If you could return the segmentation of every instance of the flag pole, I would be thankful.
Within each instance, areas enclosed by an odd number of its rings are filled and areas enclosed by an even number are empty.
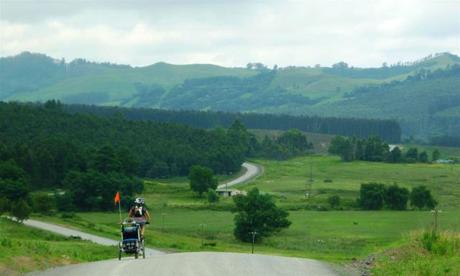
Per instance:
[[[118,203],[119,207],[118,210],[119,208],[119,213],[120,225],[122,223],[121,208],[121,199]]]

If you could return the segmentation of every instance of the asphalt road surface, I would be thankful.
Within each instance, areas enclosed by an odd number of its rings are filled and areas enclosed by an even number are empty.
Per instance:
[[[155,256],[145,259],[139,259],[135,260],[131,258],[120,261],[116,260],[112,260],[67,266],[55,268],[42,272],[35,272],[30,275],[43,276],[55,276],[110,275],[138,275],[173,276],[267,276],[302,276],[313,275],[317,276],[336,275],[335,271],[318,261],[299,258],[280,257],[264,255],[233,253],[196,252],[194,253],[179,253]]]
[[[146,248],[147,259],[136,259],[126,256],[121,260],[111,260],[58,267],[43,271],[34,272],[29,275],[46,276],[102,275],[109,276],[124,275],[189,276],[225,276],[236,275],[249,276],[253,275],[270,276],[280,275],[299,276],[313,275],[318,276],[337,275],[330,267],[323,263],[315,260],[252,254],[208,252],[180,253],[167,254],[158,250]],[[85,240],[89,240],[102,245],[118,245],[118,241],[105,238],[56,225],[33,220],[26,220],[23,224],[67,236],[78,236]],[[220,186],[224,188],[246,182],[259,175],[262,171],[259,166],[247,162],[242,165],[247,169],[245,173],[239,177]],[[116,257],[117,252],[113,251]]]
[[[106,238],[82,232],[77,230],[71,229],[53,224],[30,219],[23,222],[25,225],[37,228],[56,233],[61,235],[68,236],[79,237],[84,240],[88,240],[98,244],[109,246],[118,246],[119,241]],[[161,251],[149,248],[146,248],[146,256],[150,257],[153,256],[164,255],[165,253]]]
[[[241,165],[246,168],[246,172],[242,175],[232,180],[225,183],[219,185],[218,188],[220,189],[224,189],[224,188],[247,182],[252,179],[256,177],[262,173],[262,171],[261,167],[255,164],[247,162],[245,162]]]

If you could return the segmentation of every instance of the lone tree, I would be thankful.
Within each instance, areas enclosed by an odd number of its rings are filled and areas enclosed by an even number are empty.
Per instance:
[[[217,187],[217,181],[214,177],[213,175],[213,171],[209,168],[202,166],[193,166],[190,170],[189,178],[190,180],[190,185],[191,189],[197,193],[200,197],[206,192],[210,189],[215,190]]]
[[[421,209],[425,207],[432,209],[433,208],[437,205],[437,203],[432,196],[430,190],[429,190],[424,186],[420,186],[413,188],[410,195],[411,206],[417,207],[417,208]]]
[[[407,204],[409,197],[409,190],[403,187],[400,187],[396,184],[395,184],[388,187],[385,192],[385,203],[389,209],[396,210],[404,210],[407,208]]]
[[[254,187],[246,196],[242,195],[234,197],[234,201],[237,213],[234,219],[235,223],[234,234],[237,239],[246,242],[252,242],[252,237],[251,232],[256,231],[255,241],[258,242],[263,238],[271,235],[276,232],[279,232],[281,229],[289,227],[291,223],[287,218],[289,214],[276,206],[272,197],[267,194],[260,194],[258,189]]]

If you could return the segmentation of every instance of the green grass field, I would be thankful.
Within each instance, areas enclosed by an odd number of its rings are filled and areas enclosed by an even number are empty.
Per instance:
[[[309,203],[318,204],[325,204],[328,196],[336,194],[340,196],[344,202],[353,203],[358,196],[361,183],[376,182],[386,184],[396,183],[401,186],[409,188],[420,185],[424,185],[431,189],[435,197],[440,203],[439,207],[443,209],[460,209],[460,165],[428,164],[395,164],[359,161],[347,163],[334,156],[306,156],[292,159],[288,161],[278,161],[258,160],[254,161],[265,167],[264,175],[258,178],[253,182],[240,188],[247,190],[256,187],[265,192],[271,193],[279,198],[280,204],[301,206]],[[305,200],[304,196],[307,191],[311,194],[310,200]],[[310,171],[313,179],[310,192]]]
[[[289,210],[292,223],[289,229],[263,241],[256,249],[258,253],[316,258],[336,262],[345,262],[355,258],[362,258],[374,252],[379,252],[391,247],[401,245],[411,232],[430,228],[433,218],[429,210],[423,211],[316,211],[311,209],[317,205],[326,205],[326,198],[330,195],[337,194],[341,196],[345,205],[355,202],[360,184],[372,181],[389,184],[396,182],[401,186],[412,187],[418,185],[427,185],[433,192],[443,211],[440,216],[440,229],[460,232],[460,218],[458,214],[460,207],[460,186],[459,182],[460,166],[423,164],[390,164],[363,162],[343,163],[337,157],[323,156],[310,156],[281,161],[256,160],[265,167],[265,173],[249,185],[242,185],[240,189],[249,189],[255,187],[274,195],[279,205]],[[146,190],[144,195],[153,215],[153,220],[147,231],[147,244],[167,250],[184,251],[214,250],[219,251],[250,252],[250,245],[239,242],[233,236],[233,216],[231,199],[222,198],[219,203],[211,205],[204,199],[197,198],[189,189],[187,179],[178,179],[170,180],[152,180],[146,182]],[[72,225],[81,229],[118,239],[118,213],[78,213],[76,218],[63,220],[57,217],[45,219],[60,223]],[[312,163],[313,181],[310,200],[304,198],[305,184],[310,175],[309,163]],[[211,244],[203,247],[202,242]]]
[[[85,241],[77,240],[57,235],[44,231],[28,227],[4,218],[0,218],[0,275],[21,275],[26,272],[45,269],[53,266],[100,260],[112,258],[116,257],[116,248],[98,245]]]

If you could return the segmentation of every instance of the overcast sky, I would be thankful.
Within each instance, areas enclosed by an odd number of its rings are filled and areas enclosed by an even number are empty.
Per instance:
[[[44,53],[56,58],[64,58],[69,61],[79,57],[94,61],[119,63],[140,66],[162,61],[178,64],[209,63],[227,66],[244,66],[249,62],[260,62],[270,65],[330,65],[338,61],[344,61],[355,66],[379,66],[384,62],[410,61],[438,52],[451,52],[460,55],[460,0],[428,1],[419,0],[351,1],[266,1],[232,0],[226,1],[210,0],[168,1],[139,0],[135,1],[96,1],[58,0],[22,1],[0,0],[0,56],[9,56],[25,51]]]

